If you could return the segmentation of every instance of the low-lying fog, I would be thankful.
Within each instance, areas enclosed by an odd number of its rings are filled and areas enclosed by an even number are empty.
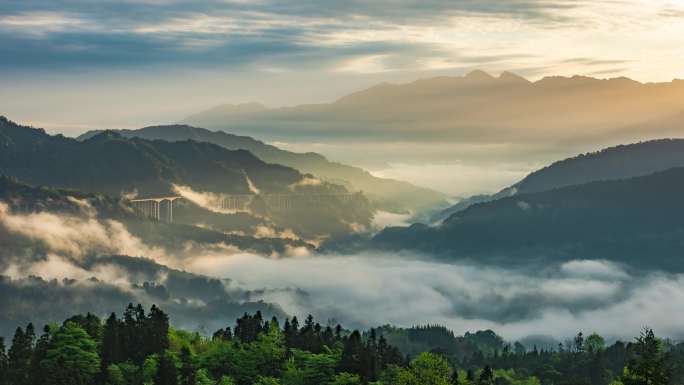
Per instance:
[[[627,269],[607,261],[577,260],[531,272],[508,267],[487,267],[470,264],[448,264],[419,259],[415,256],[380,255],[326,256],[290,259],[271,259],[245,254],[220,257],[215,255],[196,258],[187,265],[189,270],[208,275],[230,277],[238,287],[265,290],[258,297],[270,302],[277,302],[290,314],[312,313],[319,319],[333,318],[360,327],[369,327],[388,323],[404,326],[429,323],[446,325],[458,333],[490,328],[509,339],[516,339],[531,335],[549,335],[561,339],[582,330],[614,337],[636,336],[645,324],[657,330],[659,334],[674,337],[683,337],[681,323],[684,318],[684,276],[655,272],[639,275],[632,274]]]
[[[434,261],[420,255],[372,254],[324,256],[295,253],[288,257],[264,257],[246,253],[226,245],[207,247],[196,245],[173,252],[149,246],[131,234],[119,222],[98,220],[91,213],[81,217],[49,214],[15,214],[5,205],[0,205],[0,235],[11,241],[19,237],[40,245],[45,251],[44,257],[35,259],[0,251],[0,274],[19,280],[32,276],[53,279],[71,278],[84,281],[82,291],[74,291],[81,283],[55,281],[54,285],[71,285],[70,295],[87,295],[94,285],[109,284],[139,299],[141,279],[129,271],[107,263],[95,264],[82,263],[89,255],[124,254],[147,257],[170,267],[208,276],[231,279],[217,286],[229,294],[242,293],[239,300],[278,303],[287,314],[304,316],[310,313],[320,320],[333,319],[351,327],[371,327],[388,323],[400,326],[431,323],[445,325],[460,333],[490,328],[510,340],[532,335],[549,335],[561,340],[580,331],[597,332],[609,337],[632,338],[645,325],[654,328],[659,335],[681,339],[684,316],[684,275],[659,272],[635,272],[627,267],[600,260],[576,260],[562,264],[543,266],[533,270],[509,265],[497,267]],[[198,317],[208,317],[210,313],[197,310]],[[0,306],[10,306],[11,302],[0,300]],[[16,281],[17,290],[27,283]],[[158,284],[164,284],[164,277],[160,275]],[[99,280],[86,282],[91,275]],[[11,310],[2,307],[0,314]],[[194,306],[205,306],[200,300]]]

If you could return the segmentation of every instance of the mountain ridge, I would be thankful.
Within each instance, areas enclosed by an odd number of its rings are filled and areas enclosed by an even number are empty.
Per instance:
[[[391,211],[417,211],[440,204],[445,201],[445,195],[429,189],[415,186],[405,182],[384,178],[379,178],[360,168],[330,161],[324,156],[315,152],[299,153],[287,151],[248,136],[230,134],[223,131],[212,131],[199,127],[180,125],[173,125],[150,126],[135,130],[117,130],[118,133],[128,137],[138,137],[146,139],[159,139],[171,141],[180,141],[190,139],[216,144],[231,150],[246,149],[268,163],[283,164],[308,174],[312,174],[329,182],[341,184],[352,190],[363,191],[365,195],[381,209]],[[101,131],[89,131],[76,138],[82,141],[88,139]]]
[[[16,177],[32,185],[44,185],[60,188],[69,188],[115,196],[135,192],[143,197],[178,195],[178,186],[189,188],[196,193],[218,196],[229,194],[258,195],[265,194],[321,194],[334,197],[315,206],[300,205],[290,210],[280,211],[265,207],[262,198],[255,198],[255,203],[249,207],[249,212],[215,212],[216,208],[204,207],[198,212],[196,205],[189,206],[188,211],[197,223],[213,218],[213,223],[222,231],[243,231],[252,234],[258,225],[289,228],[310,239],[353,231],[370,226],[373,211],[362,194],[354,194],[354,199],[334,202],[336,194],[348,194],[344,186],[328,183],[307,184],[308,177],[289,167],[264,162],[246,150],[230,150],[218,145],[190,140],[175,142],[126,137],[113,131],[103,131],[83,141],[47,134],[42,130],[21,126],[6,119],[0,119],[0,146],[4,147],[0,155],[0,173]]]
[[[596,145],[605,146],[657,137],[677,136],[682,130],[677,118],[684,112],[684,81],[676,79],[669,82],[644,83],[621,77],[604,79],[585,76],[549,76],[532,82],[511,72],[501,73],[498,77],[476,72],[465,76],[443,76],[396,84],[383,83],[345,95],[330,103],[273,108],[245,115],[220,114],[221,106],[213,107],[212,117],[200,112],[183,119],[182,123],[241,134],[256,135],[270,141],[342,143],[372,142],[398,142],[445,143],[471,145],[506,144],[516,151],[506,158],[529,159],[530,151],[538,152],[545,162],[572,152],[584,151]],[[547,156],[544,152],[552,152],[556,156]],[[443,154],[439,160],[451,159]],[[406,153],[404,157],[410,159],[413,155]]]
[[[679,257],[684,229],[680,219],[684,209],[684,202],[680,198],[684,191],[684,167],[676,167],[644,176],[587,183],[556,188],[551,190],[517,195],[475,204],[457,213],[453,214],[437,227],[416,224],[409,227],[388,228],[373,239],[372,245],[382,250],[418,250],[449,259],[472,259],[482,262],[514,263],[519,265],[571,260],[579,255],[584,259],[604,259],[643,268],[661,268],[673,271],[684,271],[684,263]]]
[[[684,166],[684,139],[672,138],[665,138],[609,147],[596,151],[586,153],[556,161],[546,166],[532,172],[518,182],[491,195],[480,195],[467,198],[453,206],[432,217],[431,222],[438,222],[453,214],[463,210],[473,204],[489,201],[525,193],[538,192],[573,185],[587,183],[594,181],[620,179],[646,175],[678,166]]]

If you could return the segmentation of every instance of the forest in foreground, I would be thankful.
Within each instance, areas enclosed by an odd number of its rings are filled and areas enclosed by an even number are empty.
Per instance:
[[[242,315],[234,325],[217,330],[211,337],[172,328],[167,314],[155,305],[147,312],[142,306],[129,304],[120,319],[114,312],[105,321],[90,313],[71,317],[60,324],[48,324],[38,334],[33,324],[17,328],[9,347],[0,337],[0,385],[148,385],[347,385],[362,384],[385,385],[510,385],[563,384],[583,385],[654,385],[681,384],[684,380],[684,345],[658,338],[651,329],[646,328],[631,342],[618,341],[608,347],[601,336],[594,334],[585,337],[581,332],[572,340],[548,350],[526,349],[520,344],[504,344],[501,350],[480,349],[465,355],[438,348],[409,355],[389,343],[383,334],[389,327],[362,332],[344,329],[341,325],[323,327],[309,315],[301,325],[296,317],[286,319],[282,325],[278,319],[264,320],[260,312]],[[444,327],[427,326],[413,329],[419,333],[424,344],[443,335]]]

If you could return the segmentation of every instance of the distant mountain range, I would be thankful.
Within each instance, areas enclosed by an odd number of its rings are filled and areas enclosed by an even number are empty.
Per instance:
[[[151,140],[209,142],[231,150],[246,150],[268,163],[285,165],[305,173],[312,174],[329,182],[343,185],[352,191],[362,191],[379,209],[396,212],[415,212],[445,204],[445,195],[429,189],[415,186],[408,183],[390,179],[379,178],[360,168],[329,161],[322,155],[315,153],[298,153],[287,151],[260,141],[248,136],[242,136],[185,125],[149,126],[135,130],[116,130],[118,134],[128,138],[141,138]],[[76,138],[85,142],[103,131],[90,131]],[[241,113],[251,112],[261,110],[255,107],[240,109]]]
[[[371,241],[374,248],[394,250],[409,249],[424,251],[446,259],[472,259],[503,264],[546,263],[580,258],[587,259],[606,259],[646,268],[660,268],[672,271],[684,271],[684,260],[680,257],[684,242],[684,202],[681,198],[684,193],[684,140],[663,140],[618,147],[561,161],[532,174],[519,183],[486,201],[475,203],[451,214],[442,224],[435,227],[419,224],[408,227],[387,228]]]
[[[596,152],[583,154],[555,162],[545,167],[531,173],[519,182],[492,195],[479,195],[467,198],[434,216],[431,222],[437,222],[447,218],[451,215],[467,208],[474,204],[485,202],[516,195],[551,190],[557,188],[596,181],[620,179],[646,175],[675,167],[684,167],[684,139],[661,139],[611,147]]]
[[[127,137],[112,131],[102,132],[83,141],[67,138],[60,135],[50,136],[42,130],[19,125],[0,117],[0,174],[12,176],[30,184],[72,189],[115,196],[133,192],[143,196],[155,196],[178,195],[173,185],[181,185],[203,194],[293,194],[313,194],[333,196],[348,193],[345,187],[329,183],[309,184],[306,176],[289,167],[264,162],[246,150],[230,150],[214,144],[189,140],[174,142]],[[356,199],[337,204],[323,202],[321,206],[303,206],[281,213],[260,211],[251,216],[253,220],[240,230],[244,231],[258,224],[294,229],[301,235],[311,238],[346,233],[357,227],[369,227],[374,211],[362,195]],[[220,213],[225,222],[246,214]]]
[[[239,106],[223,105],[188,117],[184,122],[193,125],[286,140],[321,138],[328,142],[338,139],[358,139],[362,140],[477,143],[526,143],[530,145],[551,144],[602,143],[607,140],[620,143],[646,137],[669,136],[681,128],[679,124],[684,113],[684,79],[665,83],[642,83],[626,78],[600,79],[581,76],[566,77],[554,76],[532,82],[507,71],[496,77],[481,71],[474,71],[465,76],[450,77],[446,76],[420,80],[405,84],[382,84],[343,97],[333,103],[306,105],[270,109],[253,104]]]

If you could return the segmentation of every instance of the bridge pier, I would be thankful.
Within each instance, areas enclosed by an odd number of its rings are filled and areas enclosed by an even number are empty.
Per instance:
[[[137,199],[130,201],[134,209],[142,216],[159,222],[172,223],[173,221],[173,209],[175,200],[182,198],[180,197],[165,197],[161,198]]]

